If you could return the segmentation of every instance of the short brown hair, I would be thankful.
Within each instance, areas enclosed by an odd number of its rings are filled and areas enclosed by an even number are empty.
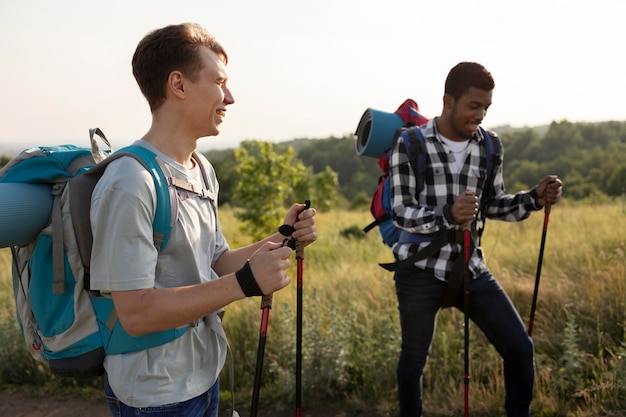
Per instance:
[[[153,112],[165,102],[165,85],[171,71],[178,70],[193,81],[202,67],[198,51],[199,47],[207,47],[220,56],[226,64],[228,59],[225,50],[209,32],[198,24],[190,23],[185,23],[177,25],[170,25],[153,31],[148,34],[139,42],[132,59],[132,71],[140,89],[147,100]]]
[[[472,87],[487,91],[491,91],[495,88],[495,83],[491,74],[483,65],[473,62],[461,62],[451,69],[446,79],[444,93],[451,95],[456,101]]]

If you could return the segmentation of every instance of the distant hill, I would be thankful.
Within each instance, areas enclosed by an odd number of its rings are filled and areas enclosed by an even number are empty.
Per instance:
[[[4,142],[0,141],[0,156],[6,156],[11,157],[15,156],[25,149],[45,145],[43,143],[34,141],[24,142]],[[542,137],[548,129],[550,125],[545,125],[530,127],[526,126],[522,127],[515,127],[508,125],[500,125],[502,126],[488,127],[500,134],[507,132],[511,132],[529,129],[529,128],[537,132]],[[280,142],[281,145],[291,146],[298,152],[308,141],[322,138],[298,138]],[[229,150],[234,148],[225,148],[223,149],[211,149],[206,151],[208,152],[215,153],[219,155],[221,151]],[[334,139],[333,135],[327,139]]]
[[[545,125],[530,126],[518,127],[514,127],[510,125],[501,125],[488,128],[494,131],[501,135],[502,133],[523,131],[529,129],[533,130],[541,136],[543,136],[548,130],[551,125],[547,124]]]

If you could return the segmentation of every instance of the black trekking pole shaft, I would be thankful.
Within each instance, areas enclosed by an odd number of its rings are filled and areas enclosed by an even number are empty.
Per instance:
[[[544,218],[542,234],[536,274],[534,290],[531,308],[528,330],[528,335],[532,337],[532,332],[533,328],[538,296],[541,272],[545,245],[548,226],[550,212],[551,212],[551,204],[546,204],[544,208]]]
[[[302,413],[302,340],[303,318],[303,278],[304,244],[296,240],[297,279],[297,300],[296,347],[296,417],[301,417]],[[311,203],[310,200],[305,200],[305,209],[309,208]]]
[[[258,348],[253,390],[250,413],[251,417],[257,417],[260,389],[266,340],[269,317],[269,312],[271,308],[273,295],[266,295],[262,296],[261,302],[262,318],[260,327]]]
[[[463,227],[464,235],[464,282],[463,286],[464,296],[464,416],[469,417],[469,385],[470,381],[469,368],[469,312],[470,290],[470,275],[469,271],[470,249],[470,240],[471,238],[470,223],[466,223]]]

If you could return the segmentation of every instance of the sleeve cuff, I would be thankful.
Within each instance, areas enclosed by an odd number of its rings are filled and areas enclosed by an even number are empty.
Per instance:
[[[544,207],[543,206],[538,204],[537,199],[538,199],[538,195],[535,188],[531,189],[533,190],[530,190],[529,194],[532,200],[532,204],[536,210],[540,210]]]
[[[452,216],[450,212],[451,204],[447,204],[443,206],[442,215],[443,213],[444,222],[445,222],[450,226],[454,225],[456,224],[452,218]]]

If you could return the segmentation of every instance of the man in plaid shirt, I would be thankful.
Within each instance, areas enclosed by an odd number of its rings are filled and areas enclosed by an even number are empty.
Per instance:
[[[484,135],[479,127],[491,103],[495,83],[490,73],[480,63],[462,62],[451,69],[446,80],[441,115],[420,128],[425,140],[426,166],[423,189],[419,194],[415,172],[407,157],[406,145],[402,135],[395,141],[390,163],[390,175],[394,223],[402,230],[427,237],[447,232],[450,237],[445,245],[432,256],[396,271],[395,279],[402,333],[402,348],[397,371],[400,411],[401,417],[419,417],[422,410],[421,379],[433,338],[437,313],[442,308],[448,280],[459,273],[454,261],[463,260],[463,224],[474,222],[474,230],[482,227],[481,209],[486,217],[507,221],[519,221],[528,218],[532,212],[559,201],[562,189],[561,181],[554,175],[545,176],[532,190],[520,192],[514,195],[506,194],[503,181],[502,164],[497,167],[492,184],[487,182],[487,154]],[[520,316],[507,295],[488,269],[474,231],[469,266],[471,276],[469,317],[481,329],[503,358],[506,391],[505,406],[507,416],[529,416],[534,383],[534,347]],[[396,258],[401,261],[430,244],[428,240],[415,243],[396,243],[392,249]],[[463,310],[463,292],[458,290],[450,304]],[[490,190],[492,198],[483,208],[478,204],[487,187],[494,187]]]

